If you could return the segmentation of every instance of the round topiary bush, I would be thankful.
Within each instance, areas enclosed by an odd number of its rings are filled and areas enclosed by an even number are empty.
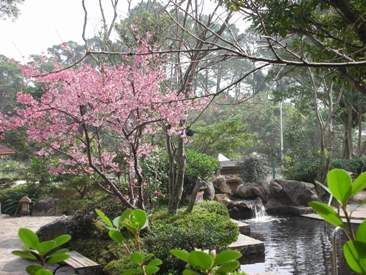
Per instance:
[[[255,157],[248,157],[239,163],[240,174],[240,178],[245,182],[259,182],[263,180],[266,176],[268,171],[267,170],[265,163],[265,161],[259,158]]]
[[[219,250],[226,247],[237,239],[239,233],[238,228],[230,219],[225,210],[215,204],[204,204],[197,207],[190,213],[186,213],[181,210],[176,216],[170,216],[160,215],[155,219],[151,221],[151,230],[144,239],[144,245],[147,251],[154,254],[157,257],[164,260],[164,264],[161,270],[166,272],[174,270],[175,271],[179,270],[183,267],[180,262],[170,255],[170,250],[174,248],[179,248],[189,250],[194,250],[195,248],[204,249],[215,249]]]

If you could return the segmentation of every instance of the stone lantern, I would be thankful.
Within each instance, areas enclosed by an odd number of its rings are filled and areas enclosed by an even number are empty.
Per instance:
[[[26,216],[30,215],[30,205],[32,201],[28,196],[23,196],[19,201],[19,210],[20,208],[19,214],[22,216]]]

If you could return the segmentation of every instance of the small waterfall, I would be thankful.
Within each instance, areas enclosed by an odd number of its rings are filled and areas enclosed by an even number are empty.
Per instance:
[[[254,215],[254,216],[252,220],[256,222],[260,222],[267,221],[269,218],[265,210],[265,208],[261,200],[262,199],[258,199],[251,201],[247,201],[247,204],[248,206],[252,211]]]

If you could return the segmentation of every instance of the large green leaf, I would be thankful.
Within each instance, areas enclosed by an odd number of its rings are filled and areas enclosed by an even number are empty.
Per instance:
[[[337,200],[337,201],[343,205],[345,205],[352,193],[352,179],[351,177],[345,170],[341,169],[334,169],[330,171],[329,171],[327,175],[327,181],[328,187],[331,193]]]
[[[67,259],[69,258],[69,254],[64,252],[59,252],[61,253],[55,253],[51,255],[47,258],[47,263],[50,264],[54,264],[61,263]]]
[[[146,227],[147,225],[147,216],[146,212],[140,209],[134,209],[131,213],[131,214],[130,218],[133,223],[136,224],[138,230],[140,230]]]
[[[16,251],[12,251],[12,255],[13,254],[24,259],[29,260],[34,260],[34,261],[38,259],[29,251],[27,250],[21,250],[23,251],[17,250]]]
[[[43,268],[41,265],[36,264],[34,265],[30,265],[26,267],[26,269],[27,273],[33,275],[34,273],[35,275],[37,271]]]
[[[112,222],[114,226],[118,229],[120,229],[121,225],[120,223],[121,217],[119,216],[117,217],[115,217]]]
[[[114,241],[118,243],[123,243],[124,239],[124,238],[121,232],[117,230],[110,230],[108,233],[109,237]]]
[[[101,210],[97,209],[95,209],[96,214],[97,214],[106,225],[108,227],[113,227],[113,225],[111,221]]]
[[[31,265],[26,268],[27,273],[31,275],[52,275],[53,273],[49,270],[40,265]]]
[[[35,275],[53,275],[53,272],[45,268],[41,268],[43,269],[38,269],[40,270],[36,271]]]
[[[198,269],[201,271],[206,271],[210,269],[213,265],[214,263],[213,256],[210,255],[202,251],[192,251],[189,256],[188,259],[189,264],[196,269]]]
[[[61,235],[55,238],[54,240],[56,244],[56,247],[59,247],[63,245],[71,240],[71,236],[68,234],[64,234],[62,235]]]
[[[156,258],[152,259],[149,263],[150,266],[150,264],[153,265],[160,266],[163,262],[158,258]]]
[[[173,249],[169,251],[171,252],[170,253],[177,258],[183,261],[188,263],[188,259],[190,254],[189,253],[188,251],[181,249]]]
[[[366,187],[366,172],[360,174],[355,180],[352,184],[352,195],[356,195],[359,192],[365,189]]]
[[[129,208],[125,210],[124,210],[119,217],[120,217],[120,222],[122,223],[124,220],[129,219],[130,219],[131,212],[133,211],[133,210]]]
[[[29,248],[37,249],[38,248],[39,240],[38,236],[32,231],[30,229],[26,228],[20,228],[18,232],[18,235],[21,240],[26,247]]]
[[[325,220],[329,223],[336,226],[342,227],[344,226],[343,222],[339,216],[333,208],[324,203],[317,201],[313,201],[309,203],[310,207],[314,209],[316,212],[318,214]]]
[[[199,273],[187,268],[187,270],[186,268],[183,272],[183,275],[201,275]]]
[[[351,269],[357,273],[362,274],[366,274],[366,244],[358,241],[348,241],[344,244],[343,249],[344,255],[347,262]]]
[[[133,268],[129,269],[123,270],[121,274],[124,275],[141,275],[142,273],[142,272],[141,268]]]
[[[139,252],[135,252],[130,255],[130,260],[134,263],[138,265],[144,264],[143,263],[145,259],[145,257],[143,253]]]
[[[217,273],[222,274],[227,274],[231,272],[236,271],[239,267],[240,265],[238,261],[230,261],[222,264],[217,271]]]
[[[359,226],[357,229],[356,234],[356,240],[360,241],[361,242],[366,243],[366,220],[364,220]]]
[[[53,240],[48,241],[40,242],[38,245],[38,250],[41,255],[45,255],[46,254],[55,248],[56,248],[56,242]]]
[[[149,265],[145,266],[145,271],[148,275],[152,274],[156,274],[159,270],[160,269],[159,266],[148,264]]]
[[[224,250],[217,255],[215,259],[215,263],[216,265],[220,265],[227,262],[234,261],[238,259],[242,256],[240,252],[233,250]]]

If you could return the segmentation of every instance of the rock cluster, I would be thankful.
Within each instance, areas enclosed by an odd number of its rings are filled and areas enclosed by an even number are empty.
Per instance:
[[[251,208],[253,200],[260,199],[265,206],[267,213],[272,214],[299,215],[311,212],[311,208],[308,207],[309,201],[318,199],[314,184],[298,181],[277,179],[273,180],[268,183],[264,182],[260,183],[253,183],[243,182],[239,177],[233,176],[225,176],[219,175],[213,181],[213,185],[215,189],[215,199],[223,203],[227,206],[232,217],[238,219],[244,219],[253,217],[253,212]]]

